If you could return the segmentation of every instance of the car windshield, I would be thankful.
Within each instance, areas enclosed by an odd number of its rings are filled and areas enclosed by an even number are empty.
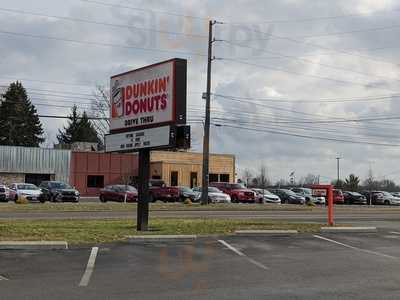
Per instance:
[[[282,192],[288,195],[295,196],[296,196],[296,193],[290,190],[281,190]]]
[[[394,196],[389,193],[387,192],[382,192],[383,195],[387,197],[392,197]]]
[[[120,186],[116,186],[123,191],[133,192],[137,192],[136,188],[132,187],[134,186],[126,185],[118,185]]]
[[[181,191],[188,193],[192,193],[192,190],[190,188],[186,187],[180,187]]]
[[[61,189],[72,189],[72,188],[69,184],[61,182],[53,182],[50,184],[52,188]]]
[[[209,187],[208,190],[209,192],[214,193],[221,193],[221,191],[217,188],[213,187]]]
[[[240,184],[232,184],[231,187],[233,189],[246,189],[246,187],[244,185]]]
[[[363,196],[359,193],[355,192],[350,192],[348,193],[354,196]]]
[[[40,189],[36,186],[32,184],[19,184],[21,185],[17,185],[17,189],[22,190],[36,190]]]

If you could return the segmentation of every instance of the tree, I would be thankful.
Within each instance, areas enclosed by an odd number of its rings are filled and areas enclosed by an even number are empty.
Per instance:
[[[29,147],[37,147],[46,140],[43,137],[44,132],[36,109],[30,100],[25,89],[19,81],[10,84],[5,93],[1,95],[0,110],[0,145],[24,146]]]
[[[242,177],[246,185],[246,186],[250,186],[249,185],[250,180],[253,176],[250,170],[250,169],[247,168],[243,170],[243,172]]]
[[[77,106],[74,105],[72,108],[68,123],[63,129],[64,130],[59,130],[59,134],[57,136],[58,142],[61,144],[71,144],[77,142],[85,142],[96,143],[100,146],[102,143],[98,135],[96,130],[90,121],[85,111],[81,117],[77,110]]]
[[[89,112],[89,117],[94,117],[97,119],[90,121],[98,133],[99,137],[102,141],[105,134],[109,133],[109,127],[110,123],[109,119],[110,113],[110,106],[111,108],[110,100],[109,91],[102,86],[97,86],[95,91],[93,94],[93,99],[91,104],[91,108]]]
[[[319,183],[319,176],[315,175],[310,173],[311,174],[309,174],[303,178],[303,181],[302,179],[304,185],[308,185],[317,184]]]
[[[334,180],[332,181],[332,185],[336,186],[334,187],[338,189],[343,189],[345,185],[345,181],[344,181],[340,179],[338,180]]]
[[[264,189],[271,184],[271,183],[268,177],[267,171],[267,167],[263,164],[262,163],[259,170],[259,174],[257,177],[258,187]]]
[[[377,182],[377,187],[379,190],[383,190],[391,192],[397,191],[398,189],[397,185],[396,184],[393,180],[388,179],[384,179],[382,180]]]
[[[358,190],[360,182],[360,181],[359,177],[355,176],[354,174],[350,174],[348,178],[345,179],[345,186],[347,190],[354,191],[354,192]]]
[[[364,180],[363,185],[367,190],[373,190],[377,189],[377,185],[378,185],[376,180],[375,179],[373,175],[373,172],[371,168],[370,168],[368,172],[367,178]]]

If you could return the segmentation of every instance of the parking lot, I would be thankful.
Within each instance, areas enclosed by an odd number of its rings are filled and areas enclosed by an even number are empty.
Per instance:
[[[376,299],[398,299],[400,278],[400,232],[386,230],[368,234],[303,234],[288,236],[242,237],[236,236],[180,241],[131,242],[93,247],[74,248],[62,251],[0,251],[0,299],[182,299]]]

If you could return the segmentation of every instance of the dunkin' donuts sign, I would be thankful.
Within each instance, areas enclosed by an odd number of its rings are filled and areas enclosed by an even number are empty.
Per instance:
[[[152,128],[165,125],[180,124],[186,124],[186,60],[178,59],[174,59],[168,61],[156,64],[132,71],[121,74],[111,77],[110,87],[111,95],[111,110],[110,131],[113,132],[133,130],[137,130],[145,128]]]

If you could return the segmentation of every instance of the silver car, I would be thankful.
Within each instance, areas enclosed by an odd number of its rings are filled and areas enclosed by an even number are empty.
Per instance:
[[[265,189],[261,189],[255,188],[257,189],[252,189],[256,194],[258,202],[261,203],[270,203],[281,204],[281,199],[276,195]]]
[[[306,200],[306,202],[310,202],[310,201],[316,204],[325,204],[326,200],[325,201],[325,197],[319,196],[315,196],[312,194],[312,190],[309,188],[297,188],[298,187],[290,189],[297,194],[304,197]]]
[[[227,194],[224,193],[217,188],[213,187],[209,187],[208,190],[208,194],[209,202],[214,203],[231,203],[231,197]],[[192,191],[196,194],[195,198],[195,201],[200,201],[202,192],[202,188],[200,187],[196,187],[192,189],[194,190]]]

